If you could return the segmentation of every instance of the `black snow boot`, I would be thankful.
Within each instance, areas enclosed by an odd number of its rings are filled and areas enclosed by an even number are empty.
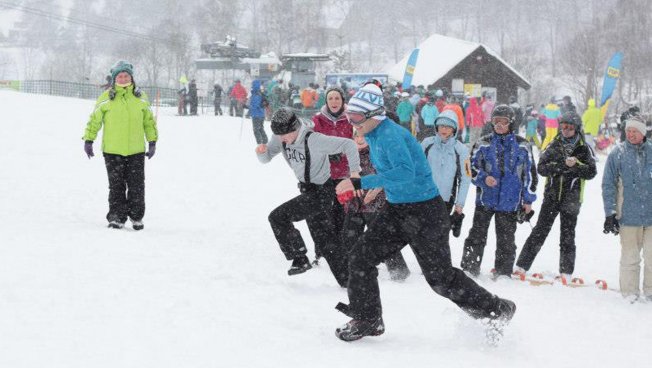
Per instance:
[[[366,336],[378,336],[383,334],[385,330],[385,327],[381,316],[379,318],[372,320],[353,319],[344,325],[336,329],[335,334],[339,339],[348,342],[358,340]]]
[[[516,304],[512,301],[506,299],[498,298],[498,300],[495,312],[492,312],[486,325],[486,330],[485,332],[487,345],[494,347],[498,345],[503,337],[504,333],[504,329],[509,323],[515,314],[516,308]]]
[[[142,221],[140,221],[132,220],[132,223],[133,229],[137,231],[142,230],[144,229],[144,225]]]
[[[110,228],[117,229],[121,229],[124,227],[124,223],[114,220],[113,220],[109,222],[108,227]]]
[[[293,260],[291,268],[288,271],[288,275],[292,276],[298,274],[303,273],[312,268],[312,267],[308,258],[304,255],[296,258]]]
[[[515,313],[516,309],[516,305],[513,301],[506,299],[499,298],[497,305],[498,312],[493,312],[491,319],[495,319],[500,320],[507,323],[512,319]]]

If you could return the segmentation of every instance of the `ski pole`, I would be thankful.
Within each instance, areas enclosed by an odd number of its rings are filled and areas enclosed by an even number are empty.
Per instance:
[[[243,139],[242,138],[242,135],[244,123],[244,115],[242,115],[241,118],[241,125],[240,129],[239,140]]]

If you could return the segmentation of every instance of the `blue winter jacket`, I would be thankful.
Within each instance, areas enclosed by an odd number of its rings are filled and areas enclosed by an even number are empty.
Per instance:
[[[526,140],[513,134],[499,135],[493,133],[482,138],[474,146],[471,162],[473,184],[477,186],[476,195],[476,206],[483,206],[496,212],[516,212],[522,204],[532,204],[536,199],[536,185],[538,180],[536,171],[536,167],[529,144]],[[489,187],[485,182],[486,176],[492,176],[499,182],[495,187]]]
[[[605,215],[619,214],[619,221],[622,226],[652,226],[652,144],[647,141],[639,145],[634,145],[626,141],[617,146],[609,155],[604,170],[602,185],[602,193],[604,205]],[[622,205],[619,209],[617,203],[619,195],[622,195]],[[622,191],[618,189],[622,186]]]
[[[424,125],[429,126],[434,126],[435,124],[435,119],[439,116],[439,112],[436,106],[433,104],[427,103],[429,104],[424,105],[421,110],[421,116],[424,121]]]
[[[251,94],[249,102],[249,113],[252,118],[265,118],[265,110],[262,104],[263,102],[263,98],[260,91],[260,87],[261,85],[259,80],[254,80],[252,83]]]
[[[377,172],[376,174],[363,176],[361,180],[362,189],[384,188],[388,202],[394,204],[420,202],[434,198],[440,194],[432,178],[432,173],[421,147],[415,138],[405,129],[386,117],[374,130],[364,136],[369,146],[371,161]]]
[[[455,183],[458,166],[460,171],[459,184],[457,187],[457,195],[454,199],[456,205],[463,207],[466,199],[471,181],[471,175],[468,148],[458,140],[451,138],[444,142],[438,135],[425,138],[421,144],[432,172],[432,176],[443,199],[446,202],[450,201],[453,194],[453,187]]]

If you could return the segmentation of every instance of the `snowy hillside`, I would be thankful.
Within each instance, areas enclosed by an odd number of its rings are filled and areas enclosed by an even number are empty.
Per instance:
[[[486,347],[482,327],[429,289],[409,248],[403,251],[413,274],[405,283],[394,283],[381,265],[380,282],[387,332],[382,336],[345,344],[334,336],[334,329],[349,319],[333,307],[348,298],[324,266],[292,278],[285,275],[289,264],[280,253],[267,220],[269,211],[296,193],[295,179],[281,158],[262,166],[256,158],[250,121],[238,118],[209,116],[177,117],[171,108],[159,111],[160,140],[155,158],[146,162],[146,200],[145,231],[106,229],[108,184],[99,141],[95,143],[96,157],[89,161],[83,152],[82,133],[94,103],[90,101],[0,91],[0,367],[122,368],[133,367],[430,367],[649,367],[649,348],[652,344],[652,304],[627,304],[618,293],[589,287],[573,289],[557,285],[535,287],[511,280],[491,281],[485,275],[479,282],[491,291],[516,301],[518,310],[499,348]],[[590,282],[599,277],[618,287],[619,238],[602,234],[603,213],[600,192],[603,159],[596,179],[588,183],[578,225],[577,274]],[[556,225],[532,269],[553,274],[557,271],[559,229]],[[454,263],[458,266],[463,243],[471,223],[474,193],[468,199],[462,237],[450,239]],[[492,268],[495,239],[492,226],[482,271],[486,273]],[[518,251],[531,230],[528,224],[519,226],[517,236]]]

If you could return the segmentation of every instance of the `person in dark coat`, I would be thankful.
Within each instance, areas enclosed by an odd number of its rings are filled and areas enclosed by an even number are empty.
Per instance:
[[[223,115],[223,110],[222,112],[221,104],[223,89],[221,85],[217,83],[215,83],[212,93],[214,98],[214,111],[216,116],[219,115]]]
[[[190,115],[197,115],[198,99],[196,80],[192,79],[188,87],[188,102],[190,105]]]
[[[560,254],[559,271],[562,281],[571,282],[575,264],[576,247],[575,242],[575,228],[582,201],[582,197],[585,180],[593,179],[597,173],[593,151],[584,141],[581,118],[577,113],[567,112],[562,117],[560,124],[560,131],[548,147],[541,155],[538,165],[538,173],[547,178],[543,202],[536,225],[525,243],[517,261],[515,273],[523,276],[531,267],[537,255],[544,243],[558,214],[560,215]]]

